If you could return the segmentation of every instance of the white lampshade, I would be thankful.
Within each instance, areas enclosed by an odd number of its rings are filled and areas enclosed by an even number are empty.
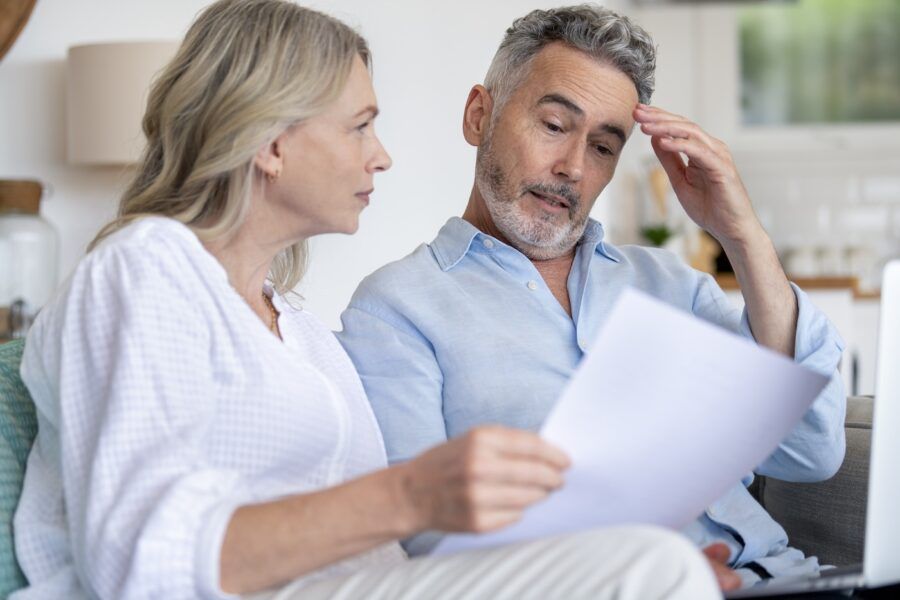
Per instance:
[[[68,52],[67,71],[67,154],[69,163],[91,165],[114,165],[131,164],[137,161],[145,143],[141,125],[151,81],[175,54],[179,43],[172,41],[156,42],[133,42],[90,44],[71,47]]]

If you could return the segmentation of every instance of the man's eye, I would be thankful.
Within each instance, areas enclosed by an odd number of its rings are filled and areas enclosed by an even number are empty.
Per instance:
[[[545,127],[551,132],[555,133],[559,133],[563,131],[562,127],[554,123],[548,122],[544,122]]]
[[[596,145],[594,146],[597,152],[602,155],[611,155],[613,154],[612,150],[607,147],[603,145]]]

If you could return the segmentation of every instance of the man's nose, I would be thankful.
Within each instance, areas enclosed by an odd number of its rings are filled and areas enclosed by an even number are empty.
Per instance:
[[[574,142],[567,145],[565,152],[555,163],[553,169],[553,174],[563,177],[574,182],[582,180],[585,156],[585,145],[578,142]]]

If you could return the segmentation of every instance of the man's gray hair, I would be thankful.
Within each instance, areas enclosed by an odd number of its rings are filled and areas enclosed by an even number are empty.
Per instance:
[[[496,116],[511,94],[524,79],[531,62],[541,49],[552,42],[560,42],[586,53],[599,61],[616,67],[633,81],[641,103],[648,104],[653,91],[656,52],[650,35],[626,17],[597,5],[584,4],[547,10],[535,10],[516,20],[507,31],[485,77],[485,86],[494,98]]]

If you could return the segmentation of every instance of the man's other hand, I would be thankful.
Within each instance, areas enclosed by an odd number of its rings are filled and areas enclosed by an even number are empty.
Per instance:
[[[703,549],[703,553],[706,557],[715,575],[720,587],[724,591],[731,591],[739,588],[741,584],[741,579],[739,575],[727,565],[727,563],[730,553],[728,546],[722,543],[715,543]]]

